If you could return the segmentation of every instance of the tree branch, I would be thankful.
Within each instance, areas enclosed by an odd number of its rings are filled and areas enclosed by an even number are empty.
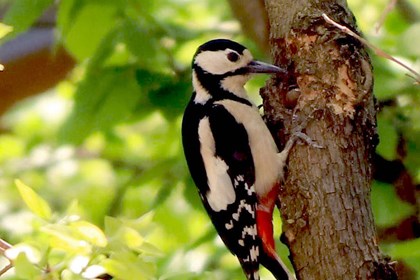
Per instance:
[[[4,256],[5,256],[5,251],[11,248],[12,246],[7,242],[2,239],[0,239],[0,254]],[[9,259],[9,264],[4,267],[0,270],[0,277],[13,267],[13,265],[11,261]]]
[[[232,12],[241,24],[244,34],[256,42],[260,49],[266,53],[269,53],[270,46],[269,45],[269,28],[268,17],[265,9],[264,0],[245,1],[239,0],[229,0]]]

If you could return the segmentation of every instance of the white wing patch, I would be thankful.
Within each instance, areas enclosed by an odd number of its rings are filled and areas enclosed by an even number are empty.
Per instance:
[[[243,260],[246,262],[254,261],[258,261],[259,251],[259,247],[253,246],[250,249],[250,255],[246,258]],[[260,278],[255,278],[258,279]],[[257,272],[258,274],[258,271]]]
[[[245,238],[246,235],[249,235],[253,237],[253,239],[255,239],[257,235],[257,230],[256,225],[252,225],[254,226],[248,226],[250,227],[246,226],[244,227],[242,233],[242,238]]]
[[[231,180],[227,172],[228,167],[224,161],[220,158],[215,156],[215,141],[211,131],[208,117],[205,117],[200,121],[198,129],[199,138],[201,146],[200,147],[200,151],[203,159],[208,180],[208,185],[210,189],[206,195],[209,204],[212,209],[217,212],[222,210],[226,210],[229,205],[235,202],[236,196]]]

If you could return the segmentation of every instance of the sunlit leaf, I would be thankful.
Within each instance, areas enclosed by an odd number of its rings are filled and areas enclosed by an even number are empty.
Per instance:
[[[106,237],[100,228],[88,222],[84,221],[78,221],[71,223],[69,226],[71,230],[73,230],[79,234],[86,240],[95,246],[104,247],[107,245],[107,241]]]
[[[10,135],[5,134],[1,136],[0,137],[0,162],[3,162],[23,155],[25,150],[25,146],[24,143],[21,138]]]
[[[23,252],[18,255],[13,264],[16,270],[16,276],[22,279],[40,279],[42,273],[41,269],[37,267],[29,261],[25,254]]]
[[[159,280],[178,280],[191,279],[189,280],[196,279],[202,279],[202,275],[201,278],[197,273],[189,272],[178,272],[176,273],[168,273],[159,277]]]
[[[123,226],[123,223],[118,219],[114,217],[106,216],[105,218],[104,225],[105,223],[104,229],[105,227],[105,234],[108,236],[112,237],[116,235],[121,227]]]
[[[156,272],[156,268],[154,264],[146,261],[141,258],[138,258],[135,254],[128,251],[122,251],[113,253],[110,259],[105,259],[101,264],[106,270],[110,274],[119,279],[152,279]]]
[[[137,248],[137,251],[144,253],[148,255],[160,257],[164,256],[164,253],[158,248],[154,245],[150,243],[145,241]]]
[[[144,240],[144,238],[135,230],[131,228],[127,227],[124,227],[120,229],[120,237],[130,249],[135,249],[139,247],[143,244]]]
[[[50,219],[52,214],[49,206],[47,202],[43,199],[34,191],[29,187],[19,180],[15,180],[15,183],[22,198],[31,211],[35,214],[44,219],[48,220]]]
[[[105,222],[105,232],[109,238],[109,243],[112,248],[116,248],[126,246],[126,248],[135,249],[139,248],[143,244],[144,240],[143,236],[141,236],[139,232],[132,228],[128,226],[126,222],[110,217],[106,217]]]
[[[32,263],[35,264],[39,263],[39,262],[41,258],[41,253],[34,247],[28,244],[24,243],[20,243],[6,250],[5,255],[8,258],[12,260],[16,260],[21,254],[24,254],[27,260]]]
[[[91,247],[86,241],[78,239],[71,235],[65,230],[61,230],[57,227],[44,227],[40,230],[49,237],[49,242],[51,247],[54,248],[61,249],[69,253],[87,254],[91,252]]]
[[[146,234],[149,230],[154,228],[154,224],[153,221],[154,217],[154,213],[155,212],[151,211],[147,213],[136,219],[132,219],[124,221],[124,222],[127,226],[131,227],[139,232],[143,234]]]
[[[13,31],[13,27],[2,23],[0,23],[0,39],[2,38],[9,33]]]

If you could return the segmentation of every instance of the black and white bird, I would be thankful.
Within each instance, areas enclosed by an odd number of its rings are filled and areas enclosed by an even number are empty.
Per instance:
[[[194,56],[192,64],[192,80],[194,91],[184,114],[182,125],[182,133],[184,152],[191,175],[197,187],[203,203],[219,235],[227,247],[238,258],[247,279],[259,280],[259,264],[265,266],[278,279],[294,279],[276,253],[273,236],[272,215],[284,174],[284,168],[288,154],[294,143],[294,138],[288,141],[283,151],[279,153],[275,143],[257,108],[248,98],[244,85],[254,73],[279,73],[284,71],[279,67],[254,60],[249,50],[240,44],[227,39],[215,39],[200,46]]]

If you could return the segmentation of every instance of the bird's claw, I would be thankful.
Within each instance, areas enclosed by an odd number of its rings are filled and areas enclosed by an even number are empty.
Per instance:
[[[308,135],[300,131],[298,132],[294,132],[292,135],[292,137],[296,138],[296,140],[298,139],[302,140],[308,144],[310,146],[315,148],[319,148],[321,149],[325,147],[321,145],[312,140]]]

